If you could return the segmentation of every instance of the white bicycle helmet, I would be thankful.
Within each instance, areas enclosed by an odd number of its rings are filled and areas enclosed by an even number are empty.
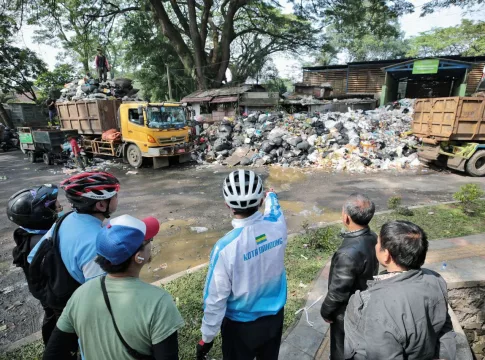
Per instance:
[[[246,209],[259,206],[263,195],[263,183],[261,178],[252,171],[246,170],[236,170],[229,174],[224,181],[223,188],[223,193],[226,204],[231,208],[236,209]]]

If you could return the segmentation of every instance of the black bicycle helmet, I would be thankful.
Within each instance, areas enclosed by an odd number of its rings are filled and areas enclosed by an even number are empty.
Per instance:
[[[66,193],[66,197],[75,209],[79,212],[90,213],[94,205],[101,200],[108,200],[117,195],[120,188],[118,179],[110,173],[102,172],[85,172],[71,177],[61,183],[61,187]]]
[[[56,202],[58,195],[58,188],[56,185],[48,184],[31,189],[24,189],[19,191],[10,197],[7,206],[7,215],[9,220],[22,227],[33,230],[49,230],[57,219]]]

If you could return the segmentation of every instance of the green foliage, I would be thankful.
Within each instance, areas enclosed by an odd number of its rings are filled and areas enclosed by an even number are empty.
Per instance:
[[[401,206],[402,201],[402,197],[398,196],[393,196],[388,199],[388,208],[391,210],[395,210]]]
[[[463,211],[468,214],[475,214],[477,210],[479,205],[478,200],[485,195],[485,193],[478,184],[466,184],[461,186],[459,191],[454,194],[453,197],[456,200],[460,202],[460,205]]]
[[[65,84],[71,81],[75,78],[75,71],[72,65],[66,64],[60,64],[62,65],[57,65],[53,71],[47,71],[39,75],[35,81],[35,85],[41,90],[44,96],[52,96],[57,99],[60,95],[59,91],[63,88]]]
[[[436,11],[452,6],[456,6],[460,7],[464,9],[471,9],[476,6],[478,7],[485,2],[484,0],[458,0],[460,1],[454,0],[430,0],[422,6],[421,12],[421,16],[423,16],[434,13]]]
[[[309,223],[306,221],[302,223],[303,234],[302,236],[309,248],[316,250],[320,250],[326,253],[333,253],[337,248],[341,242],[340,233],[340,229],[337,227],[328,227],[313,229],[309,228]]]
[[[14,92],[25,95],[30,99],[35,101],[37,97],[33,87],[33,79],[46,70],[46,65],[35,53],[29,49],[17,47],[13,45],[13,36],[17,25],[14,18],[1,13],[0,18],[0,91],[7,93]]]
[[[460,25],[444,28],[435,28],[429,31],[423,32],[417,36],[410,39],[410,48],[406,55],[412,57],[429,57],[451,55],[476,56],[485,54],[485,21],[480,21],[474,22],[474,21],[463,19]]]

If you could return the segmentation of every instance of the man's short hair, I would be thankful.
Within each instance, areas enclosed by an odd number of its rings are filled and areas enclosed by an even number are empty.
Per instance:
[[[354,193],[349,196],[344,205],[344,211],[352,220],[356,224],[362,226],[367,226],[373,218],[375,211],[375,205],[366,195],[358,193]]]
[[[399,266],[406,269],[420,269],[425,260],[428,248],[428,242],[426,233],[417,225],[407,221],[390,221],[383,225],[380,232],[380,241],[381,249],[385,249],[388,250],[394,262]]]
[[[113,264],[108,260],[99,254],[94,261],[100,266],[102,270],[109,274],[113,274],[125,272],[129,267],[132,260],[132,256],[125,261],[120,264],[116,265]],[[138,249],[135,253],[135,254],[138,252],[143,250],[145,246],[144,242]]]

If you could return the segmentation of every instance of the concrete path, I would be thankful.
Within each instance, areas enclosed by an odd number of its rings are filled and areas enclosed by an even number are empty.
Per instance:
[[[473,281],[479,282],[485,279],[485,234],[462,237],[431,241],[424,268],[425,267],[440,273],[447,282],[449,289],[461,287]],[[313,327],[307,323],[305,314],[303,314],[296,326],[288,333],[280,348],[280,360],[301,359],[307,360],[312,359],[327,360],[329,356],[329,325],[323,321],[319,313],[320,307],[327,292],[330,262],[328,262],[315,282],[306,302],[307,307],[313,304],[319,297],[323,296],[308,312],[309,321],[314,323]],[[458,345],[457,352],[457,359],[473,359],[465,336],[453,313],[451,318],[454,319]]]

